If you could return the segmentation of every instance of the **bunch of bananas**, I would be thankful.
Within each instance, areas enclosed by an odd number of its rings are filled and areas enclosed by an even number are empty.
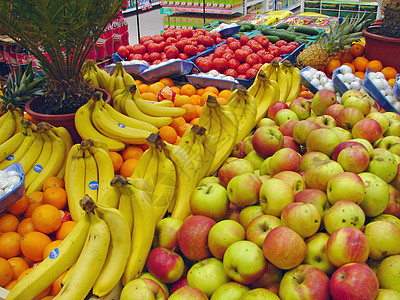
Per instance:
[[[21,124],[21,120],[23,119],[23,112],[20,108],[16,108],[13,104],[8,104],[5,111],[4,112],[0,117],[0,144],[4,143],[5,142],[10,138],[18,133],[23,131],[23,128]]]
[[[248,93],[254,97],[256,101],[257,110],[256,115],[254,126],[263,118],[264,118],[267,112],[270,105],[280,99],[280,86],[275,80],[269,79],[262,69],[260,69],[256,76],[253,84],[248,88]]]
[[[7,298],[12,300],[27,299],[32,299],[51,284],[62,274],[67,271],[62,283],[62,288],[54,299],[68,299],[83,300],[91,290],[94,295],[102,297],[110,293],[117,288],[121,289],[121,279],[131,251],[131,236],[127,222],[121,212],[117,209],[108,207],[95,201],[86,195],[79,201],[84,214],[73,229],[57,248],[52,251],[29,275],[24,277],[12,290]],[[135,209],[142,214],[146,211],[141,210],[143,200],[132,185],[128,184],[132,202],[136,204]],[[138,221],[143,221],[147,215],[138,215]]]
[[[184,108],[178,107],[171,107],[172,102],[168,100],[164,100],[160,102],[152,102],[142,99],[140,93],[135,84],[134,84],[124,87],[126,88],[116,90],[113,94],[113,105],[116,110],[132,118],[142,121],[158,128],[171,124],[172,117],[178,117],[183,115],[187,112]]]
[[[16,162],[21,164],[25,174],[25,184],[26,194],[30,194],[34,191],[41,190],[44,180],[53,175],[63,179],[66,165],[66,157],[72,145],[72,138],[68,131],[63,127],[54,127],[48,123],[42,122],[36,125],[25,119],[21,119],[22,130],[0,145],[0,169],[3,169]]]
[[[109,85],[110,75],[104,70],[98,67],[96,63],[92,60],[86,60],[82,67],[83,76],[85,80],[89,81],[90,85],[90,87],[97,88],[101,88],[107,90]]]
[[[109,105],[104,102],[100,92],[96,92],[88,102],[79,108],[75,115],[75,123],[77,131],[82,138],[83,139],[102,139],[107,145],[109,150],[118,151],[124,149],[126,144],[142,144],[146,143],[146,138],[153,132],[158,132],[157,128],[145,122],[122,114]]]
[[[291,103],[290,102],[297,98],[301,90],[300,75],[300,70],[292,65],[291,61],[285,61],[281,63],[274,59],[271,63],[266,63],[260,68],[270,80],[273,80],[277,82],[280,88],[279,101]]]
[[[135,84],[135,80],[134,79],[125,69],[121,62],[116,62],[115,67],[113,74],[111,74],[110,78],[109,78],[107,87],[105,89],[112,95],[117,90],[122,89],[129,85],[134,84]]]
[[[227,105],[231,107],[236,117],[238,125],[238,134],[236,139],[236,143],[243,140],[243,138],[249,135],[254,126],[256,120],[257,112],[257,103],[254,96],[250,95],[247,90],[243,86],[239,86],[239,88],[233,91],[229,98],[228,97]]]

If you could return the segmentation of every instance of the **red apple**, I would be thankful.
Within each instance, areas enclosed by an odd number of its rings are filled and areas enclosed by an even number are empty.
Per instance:
[[[352,141],[344,141],[346,142],[342,142],[336,146],[332,153],[332,160],[337,161],[337,158],[339,154],[343,149],[348,147],[351,146],[357,146],[364,147],[367,151],[367,148],[362,144],[358,142]]]
[[[274,176],[276,174],[285,171],[297,171],[301,164],[301,155],[293,149],[287,148],[282,148],[277,151],[272,155],[268,164],[268,168],[270,172],[270,175]]]
[[[366,140],[372,143],[378,140],[383,137],[382,129],[379,123],[375,120],[370,118],[366,118],[358,122],[353,126],[352,131],[353,138],[361,138]]]
[[[141,299],[149,299],[166,300],[167,298],[165,293],[161,286],[152,279],[144,278],[138,278],[128,282],[122,290],[120,298],[128,300]]]
[[[270,126],[263,126],[256,129],[252,139],[252,144],[255,151],[260,155],[264,157],[268,157],[274,154],[278,150],[282,148],[283,144],[283,136],[281,132],[277,128]]]
[[[284,109],[288,109],[289,107],[287,104],[287,103],[280,101],[276,101],[269,106],[267,114],[267,117],[273,120],[274,120],[276,114],[279,110]]]
[[[282,148],[289,148],[294,150],[299,153],[301,152],[300,146],[297,143],[293,137],[287,136],[283,136],[283,141]]]
[[[236,158],[231,158],[224,162],[224,163],[220,168],[218,171],[218,177],[221,185],[226,188],[230,180],[234,177],[241,174],[248,173],[252,173],[254,172],[254,168],[251,163],[247,160],[243,158],[244,159]]]
[[[178,240],[178,233],[179,229],[183,223],[183,221],[176,218],[169,217],[161,219],[156,225],[155,232],[153,242],[153,247],[161,247],[176,251],[179,249]]]
[[[175,252],[165,248],[160,247],[156,247],[151,250],[147,258],[146,262],[146,266],[149,272],[156,278],[161,281],[165,283],[172,283],[177,281],[183,274],[185,265],[183,260],[181,256]]]
[[[208,298],[204,292],[203,292],[199,289],[195,287],[187,286],[185,286],[180,288],[171,294],[168,300],[185,300],[189,299],[194,300],[208,300]]]
[[[279,129],[283,135],[284,136],[288,136],[293,137],[293,129],[296,123],[300,121],[292,119],[285,122],[279,127]]]
[[[327,107],[323,114],[325,115],[329,115],[336,119],[341,110],[345,108],[344,107],[342,104],[334,104]]]

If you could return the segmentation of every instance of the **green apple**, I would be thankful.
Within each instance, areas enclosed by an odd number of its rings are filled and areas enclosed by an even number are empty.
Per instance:
[[[308,135],[306,142],[307,151],[319,151],[331,157],[333,151],[337,145],[341,142],[338,136],[335,132],[328,128],[321,128],[313,131]]]
[[[257,300],[261,299],[266,300],[279,300],[280,298],[275,294],[271,291],[265,288],[257,288],[246,292],[246,293],[242,295],[241,300]]]
[[[396,119],[389,119],[389,126],[387,130],[385,131],[384,136],[400,136],[400,121]]]
[[[207,176],[209,177],[205,177],[199,181],[198,186],[205,185],[203,184],[215,183],[219,183],[219,178],[215,176]]]
[[[346,107],[341,110],[338,114],[336,118],[336,120],[337,126],[343,128],[343,129],[351,131],[355,124],[364,119],[364,115],[358,108],[352,107]]]
[[[248,225],[246,231],[246,240],[253,242],[262,248],[264,240],[267,234],[275,227],[282,226],[282,222],[278,217],[271,215],[264,215],[264,214],[254,218]]]
[[[335,175],[328,181],[327,190],[327,196],[328,200],[332,205],[341,200],[350,201],[360,204],[364,198],[365,190],[364,182],[362,180],[356,173],[348,172],[344,172]]]
[[[245,159],[249,161],[252,165],[254,169],[255,170],[259,170],[261,166],[265,159],[265,158],[259,155],[256,151],[253,150],[247,154],[244,158]]]
[[[247,173],[236,176],[229,181],[227,188],[227,193],[229,201],[237,207],[242,208],[251,205],[257,204],[259,201],[259,195],[260,189],[263,184],[259,177],[252,173]]]
[[[298,172],[290,171],[283,171],[274,175],[272,178],[275,178],[280,179],[284,181],[293,188],[294,195],[303,190],[306,188],[305,180],[304,179]]]
[[[321,128],[321,125],[320,125],[313,121],[309,120],[302,120],[298,122],[297,122],[293,128],[293,137],[296,142],[301,145],[306,145],[306,141],[309,134],[314,130]]]
[[[153,247],[161,247],[166,248],[170,250],[175,250],[179,249],[178,242],[178,232],[183,222],[181,219],[169,217],[166,217],[157,222],[155,229],[155,232],[153,240]]]
[[[256,217],[262,215],[264,215],[264,213],[260,204],[256,204],[258,205],[252,205],[242,208],[240,212],[239,213],[239,223],[244,227],[242,228],[246,229],[249,223]]]
[[[294,201],[294,193],[292,187],[280,179],[272,178],[265,181],[260,188],[260,192],[259,196],[262,209],[265,214],[269,214],[278,217],[280,217],[282,211],[285,206],[290,203]]]
[[[234,282],[229,282],[221,285],[215,290],[210,299],[211,300],[239,300],[244,293],[250,290],[248,286]]]
[[[331,178],[340,173],[344,172],[344,171],[340,164],[332,160],[326,160],[324,161],[316,162],[309,166],[305,171],[305,180],[307,188],[313,188],[318,189],[325,192],[327,191],[328,183]]]
[[[398,113],[392,112],[383,112],[383,115],[390,120],[396,120],[400,121],[400,115]]]
[[[344,129],[340,127],[334,127],[330,129],[337,134],[339,138],[340,142],[343,142],[348,141],[353,138],[352,137],[351,133],[345,129]]]
[[[360,205],[364,212],[367,217],[375,217],[382,213],[386,208],[389,202],[390,192],[387,183],[375,174],[368,172],[363,172],[358,174],[363,181],[366,189],[364,198]]]
[[[326,193],[317,189],[305,189],[303,190],[298,192],[294,197],[294,202],[299,202],[310,203],[314,205],[318,210],[319,214],[320,212],[321,219],[323,218],[326,212],[331,206],[328,200],[327,199]]]
[[[396,290],[388,289],[381,289],[383,288],[379,289],[377,297],[376,296],[375,300],[400,300],[400,292],[394,291]]]
[[[127,283],[122,290],[120,297],[121,300],[149,299],[166,300],[167,298],[165,293],[161,286],[156,282],[151,279],[147,278],[137,278]]]
[[[393,223],[399,227],[400,229],[400,219],[393,215],[389,214],[382,213],[376,217],[370,220],[370,222],[378,221],[383,220],[385,220]]]
[[[266,288],[270,285],[277,284],[279,284],[282,278],[283,273],[282,270],[275,266],[270,262],[267,261],[267,265],[266,269],[264,273],[260,278],[253,282],[249,285],[251,289],[263,287]]]
[[[306,239],[305,241],[307,248],[307,253],[303,263],[318,268],[324,272],[329,275],[334,272],[335,268],[330,262],[326,253],[326,246],[330,235],[325,232],[319,232]]]
[[[254,172],[254,168],[251,163],[247,160],[233,157],[229,157],[223,164],[218,171],[218,174],[219,182],[222,186],[226,188],[230,180],[236,176],[241,174],[248,173],[252,173]]]
[[[344,106],[344,104],[348,98],[352,97],[356,97],[360,98],[363,97],[363,93],[357,90],[349,89],[342,94],[341,102]]]
[[[373,147],[372,144],[368,141],[364,139],[360,138],[354,138],[349,141],[361,143],[367,150],[369,153],[372,149],[373,151]]]
[[[303,154],[301,158],[301,164],[299,170],[299,171],[304,172],[312,163],[323,161],[330,160],[330,157],[323,153],[318,151],[311,151]]]
[[[245,239],[245,230],[242,225],[237,222],[233,220],[222,220],[216,223],[210,230],[208,236],[208,247],[213,256],[219,259],[222,259],[227,248],[232,244],[237,241]]]
[[[322,115],[327,108],[328,107],[336,103],[336,94],[332,91],[326,89],[322,89],[316,92],[314,96],[311,103],[311,108],[313,112],[317,115]]]
[[[222,261],[214,257],[210,257],[194,264],[188,271],[187,276],[188,285],[199,289],[205,293],[209,298],[217,288],[221,285],[230,281],[230,279],[225,273]]]
[[[296,171],[299,169],[301,162],[301,155],[296,151],[290,148],[282,148],[275,152],[271,157],[269,161],[268,167],[269,171],[272,176],[280,172],[285,171]]]
[[[274,120],[277,125],[280,126],[289,120],[299,120],[299,119],[296,113],[289,109],[280,109],[276,114]]]
[[[169,297],[169,290],[167,284],[159,280],[155,277],[149,272],[142,272],[139,276],[138,278],[147,278],[152,280],[156,282],[161,286],[165,293],[167,298]]]
[[[347,98],[344,104],[343,103],[344,107],[354,107],[359,109],[364,115],[368,115],[371,109],[371,104],[369,100],[370,99],[360,97],[352,96],[348,98]]]
[[[270,156],[268,157],[264,160],[260,166],[259,170],[260,174],[260,176],[267,175],[271,175],[271,173],[269,169],[269,162],[272,156]]]
[[[322,116],[317,116],[314,121],[314,122],[318,124],[323,128],[332,128],[336,127],[336,121],[332,116],[328,115],[320,115]]]
[[[367,115],[366,114],[366,118],[370,118],[374,119],[381,125],[382,131],[385,134],[389,126],[389,121],[386,116],[382,113],[378,112],[372,112]]]
[[[400,293],[400,255],[393,255],[387,257],[383,259],[378,267],[377,271],[377,275],[379,282],[381,288],[391,289],[396,291]]]
[[[370,153],[370,162],[366,170],[368,172],[372,173],[376,175],[382,179],[387,183],[393,180],[396,175],[397,171],[397,163],[395,158],[393,154],[388,150],[381,148],[374,148]]]
[[[266,117],[264,118],[263,118],[256,124],[256,128],[258,128],[262,126],[275,125],[275,121],[273,119]]]
[[[209,299],[206,294],[199,289],[195,287],[187,286],[185,286],[178,289],[172,293],[168,299],[169,300],[185,300],[189,299],[194,300],[207,300]],[[138,299],[147,299],[145,298],[135,298]]]
[[[292,101],[289,105],[289,109],[295,112],[300,120],[304,120],[308,118],[311,114],[311,107],[310,103],[304,98],[300,97]]]
[[[364,225],[366,217],[364,212],[362,208],[357,204],[351,201],[338,201],[324,214],[323,222],[325,229],[329,234],[333,234],[337,230],[343,227],[354,227],[360,230]]]
[[[393,223],[388,221],[376,221],[367,224],[365,228],[364,233],[368,240],[370,245],[370,254],[369,254],[372,259],[380,260],[388,256],[400,254],[400,228]]]

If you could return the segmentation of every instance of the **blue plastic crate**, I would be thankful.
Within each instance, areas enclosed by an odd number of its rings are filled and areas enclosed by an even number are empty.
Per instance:
[[[301,84],[308,88],[311,92],[315,94],[317,91],[318,93],[318,88],[313,85],[303,74],[304,71],[311,69],[311,67],[304,67],[300,72],[300,76],[301,74],[300,80]]]
[[[139,74],[146,82],[153,82],[157,81],[162,78],[167,77],[174,78],[179,77],[183,75],[189,74],[195,66],[193,62],[186,60],[182,60],[178,59],[178,60],[171,61],[166,63],[163,63],[151,68],[148,68]]]
[[[338,76],[338,75],[340,72],[340,67],[339,67],[335,69],[332,76],[332,81],[335,87],[339,90],[341,94],[344,94],[349,89],[345,84]]]
[[[400,84],[398,82],[400,79],[400,74],[397,74],[395,81],[394,88],[393,86],[393,91],[397,98],[398,97],[400,100]]]
[[[218,90],[222,90],[226,89],[228,90],[232,90],[236,89],[238,84],[233,81],[216,78],[209,77],[205,77],[189,74],[191,75],[186,75],[186,78],[188,82],[197,88],[203,88],[209,86],[213,86],[217,88]]]
[[[304,43],[299,43],[299,46],[292,52],[291,53],[284,56],[282,55],[283,58],[282,61],[286,60],[290,61],[294,66],[297,58],[297,57],[300,53],[305,47],[306,44]]]
[[[21,179],[20,183],[13,190],[6,194],[2,197],[0,197],[0,212],[2,212],[7,206],[12,204],[18,200],[24,195],[25,191],[25,177],[23,169],[21,164],[17,162],[2,170],[7,171],[15,171],[20,175]]]
[[[228,27],[223,29],[217,32],[219,32],[221,36],[221,38],[226,39],[226,38],[234,35],[240,32],[241,25],[235,25],[237,26]]]

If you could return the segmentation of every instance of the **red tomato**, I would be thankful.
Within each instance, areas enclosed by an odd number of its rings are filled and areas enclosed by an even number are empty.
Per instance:
[[[227,52],[223,54],[222,57],[223,58],[227,60],[228,62],[229,60],[234,58],[234,54],[230,53],[227,53]]]
[[[240,65],[237,69],[238,74],[241,75],[239,74],[245,75],[247,71],[251,68],[251,65],[247,63],[244,63]]]
[[[166,40],[166,45],[172,45],[176,43],[177,42],[179,41],[174,37],[168,37]]]
[[[222,57],[222,56],[225,52],[225,48],[221,46],[218,46],[214,51],[214,56],[217,57]]]
[[[160,55],[162,61],[167,59],[166,56],[165,52],[161,52]]]
[[[197,47],[193,45],[185,45],[183,51],[183,53],[187,55],[189,57],[191,57],[196,55],[198,50],[197,51]]]
[[[135,54],[131,53],[128,58],[128,60],[143,60],[143,55],[141,54]]]
[[[261,34],[257,34],[259,35],[256,35],[253,39],[259,43],[264,49],[268,49],[269,43],[269,42],[268,38]]]
[[[285,40],[280,40],[276,42],[275,43],[274,45],[278,47],[280,47],[288,44],[287,43]]]
[[[191,29],[182,29],[182,37],[186,37],[191,38],[193,35],[193,30]]]
[[[281,54],[280,52],[280,48],[275,46],[269,46],[268,51],[270,53],[275,57],[277,57]]]
[[[179,52],[183,52],[185,46],[190,44],[190,41],[187,39],[182,39],[180,40],[174,44],[176,48],[177,48]]]
[[[255,53],[253,53],[249,55],[246,58],[246,63],[250,64],[252,66],[255,64],[257,64],[261,62],[261,61],[260,57]]]
[[[201,45],[197,45],[197,49],[199,53],[202,52],[204,52],[206,50],[205,46],[200,44]]]
[[[245,74],[240,74],[235,78],[242,79],[247,79]]]
[[[165,41],[164,37],[158,34],[157,35],[153,35],[152,40],[153,38],[153,41],[157,43],[162,43],[160,42]]]
[[[233,37],[229,37],[226,39],[226,43],[228,46],[231,42],[236,41],[238,41]]]
[[[154,43],[149,43],[147,46],[147,51],[150,53],[154,52],[158,52],[158,53],[162,52],[162,46],[160,44]]]
[[[134,49],[132,45],[127,45],[125,46],[126,48],[129,52],[129,54],[132,54],[133,53],[133,49]]]
[[[163,33],[160,34],[166,39],[169,37],[174,37],[175,35],[174,30],[170,29],[165,30]]]
[[[299,43],[295,41],[291,41],[293,42],[289,42],[288,45],[294,45],[296,49],[298,46],[299,48]]]
[[[249,40],[251,41],[248,41],[246,45],[247,45],[251,48],[253,52],[256,52],[260,50],[264,49],[258,42],[254,40]]]
[[[230,69],[226,69],[224,73],[224,75],[228,76],[232,76],[232,77],[236,78],[238,75],[237,71],[234,69],[228,68]]]
[[[262,62],[264,63],[268,63],[273,62],[271,61],[275,58],[273,54],[269,53],[268,53],[262,57]]]
[[[201,72],[207,72],[211,70],[212,68],[212,61],[208,58],[202,57],[198,57],[195,61],[196,66],[200,69]]]
[[[185,53],[179,53],[178,56],[179,59],[185,60],[189,58],[189,56]]]
[[[246,78],[249,79],[253,78],[257,73],[259,71],[253,68],[251,68],[247,70],[245,76],[246,74]]]
[[[237,49],[235,52],[234,57],[240,62],[245,62],[246,60],[247,55],[249,55],[242,49]]]
[[[127,48],[126,47],[126,46],[121,45],[119,48],[118,46],[117,53],[121,58],[126,59],[127,59],[130,53],[129,52]]]
[[[209,35],[212,39],[213,37],[213,39],[216,44],[217,39],[220,38],[221,38],[221,34],[218,32],[210,32]]]
[[[189,41],[191,45],[198,46],[198,42],[197,38],[192,38],[194,37],[190,38],[189,37]]]
[[[150,62],[150,54],[147,52],[142,55],[142,56],[145,61]]]
[[[209,36],[202,36],[200,37],[199,37],[201,44],[202,44],[206,47],[212,47],[214,44],[214,40]]]
[[[288,54],[292,52],[292,47],[290,46],[284,45],[280,47],[280,50],[281,54]]]
[[[248,56],[250,54],[253,53],[253,51],[251,47],[247,45],[245,45],[240,48],[245,51]]]
[[[144,45],[140,44],[136,44],[132,46],[132,53],[137,54],[144,54],[146,51],[146,47]]]
[[[237,70],[237,69],[240,65],[240,61],[234,58],[232,60],[231,58],[228,62],[228,68],[234,69]]]
[[[156,60],[151,63],[152,65],[156,65],[162,62],[161,60]]]
[[[241,43],[239,41],[235,40],[236,41],[233,41],[227,46],[234,51],[236,51],[236,50],[241,48]]]
[[[152,37],[150,36],[143,36],[141,37],[140,38],[139,43],[141,44],[145,44],[143,43],[149,40],[152,40]]]
[[[252,67],[252,68],[257,70],[257,71],[261,68],[263,64],[261,63],[257,63],[259,64],[254,64]]]
[[[246,45],[249,40],[250,40],[252,39],[248,36],[244,34],[244,35],[241,36],[239,40],[241,44],[242,45]]]
[[[166,57],[167,59],[171,59],[178,58],[179,52],[179,51],[176,46],[173,45],[165,47],[164,53],[165,51]]]
[[[164,49],[167,45],[165,41],[163,41],[159,43],[160,47],[161,47],[161,51],[165,50]]]
[[[228,65],[228,64],[227,60],[223,58],[217,58],[219,57],[212,59],[212,64],[213,68],[217,70],[218,72],[222,73],[227,69]]]
[[[153,61],[160,60],[161,60],[161,54],[158,52],[154,52],[150,53],[149,57],[150,61],[155,62]]]

